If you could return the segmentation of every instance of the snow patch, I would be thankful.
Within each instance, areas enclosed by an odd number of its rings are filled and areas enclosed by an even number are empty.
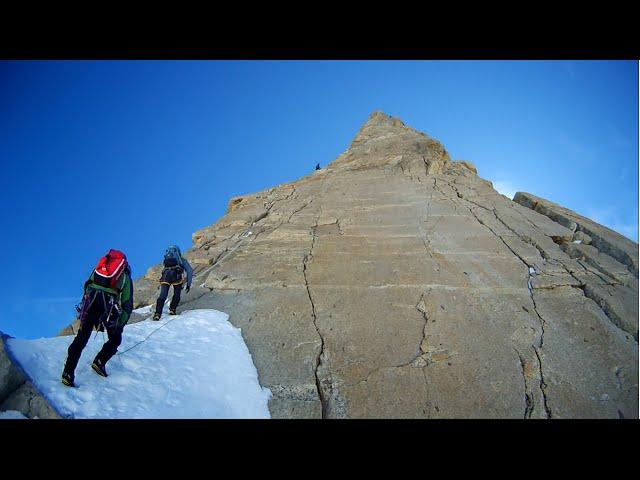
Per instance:
[[[75,336],[65,336],[33,340],[7,339],[7,347],[29,376],[38,389],[62,416],[69,418],[129,418],[133,419],[164,418],[269,418],[268,402],[272,392],[260,386],[256,370],[240,330],[229,323],[227,313],[203,309],[186,311],[176,316],[163,316],[160,321],[145,320],[125,327],[119,353],[106,364],[108,378],[100,377],[91,370],[90,364],[106,339],[106,334],[94,332],[83,352],[75,373],[76,388],[66,387],[59,381],[68,347]]]
[[[531,281],[532,276],[536,275],[537,273],[534,267],[529,267],[529,274],[527,283],[529,291],[532,293],[533,293],[533,289]]]
[[[147,305],[147,306],[136,309],[133,310],[133,312],[141,315],[145,315],[151,313],[151,310],[154,305]]]
[[[24,416],[21,412],[13,410],[6,410],[8,411],[0,412],[0,419],[28,419],[28,417]]]

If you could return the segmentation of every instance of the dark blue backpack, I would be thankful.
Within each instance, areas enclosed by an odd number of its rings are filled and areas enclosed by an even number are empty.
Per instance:
[[[163,263],[164,267],[169,268],[178,266],[182,266],[182,260],[179,248],[175,246],[170,246],[166,251],[164,257]]]
[[[164,268],[161,275],[160,283],[163,284],[175,285],[183,282],[183,274],[184,270],[183,263],[179,248],[175,246],[171,246],[166,250],[163,262]]]

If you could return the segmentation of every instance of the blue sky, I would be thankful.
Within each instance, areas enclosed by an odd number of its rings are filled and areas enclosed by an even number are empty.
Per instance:
[[[230,197],[260,190],[307,175],[318,162],[324,166],[344,150],[372,111],[381,110],[441,141],[454,158],[475,162],[480,174],[503,192],[528,191],[586,215],[638,241],[638,63],[628,61],[0,61],[0,159],[4,180],[0,195],[3,223],[0,245],[5,258],[0,330],[22,339],[55,335],[74,318],[73,306],[80,300],[82,285],[98,258],[112,247],[126,252],[137,278],[160,259],[168,243],[190,248],[191,233],[220,219]]]

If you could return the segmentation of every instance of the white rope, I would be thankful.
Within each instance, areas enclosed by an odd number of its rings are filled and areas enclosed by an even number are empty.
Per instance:
[[[232,249],[222,253],[217,261],[211,266],[202,271],[197,274],[199,276],[203,276],[208,273],[217,266],[239,247],[250,235],[251,231],[255,224],[254,221],[251,226],[241,234],[240,234],[238,238],[240,240]]]
[[[155,329],[150,333],[142,340],[138,342],[134,345],[123,351],[116,354],[118,357],[118,355],[122,355],[126,353],[141,344],[145,342],[154,333],[165,326],[170,323],[178,317],[176,316]]]

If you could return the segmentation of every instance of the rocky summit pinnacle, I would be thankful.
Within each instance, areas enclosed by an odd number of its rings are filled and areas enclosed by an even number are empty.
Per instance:
[[[361,142],[376,137],[385,137],[390,134],[394,133],[399,134],[410,131],[418,133],[409,128],[399,119],[386,114],[381,111],[375,111],[370,115],[368,120],[362,127],[354,139],[354,142]]]
[[[443,145],[423,133],[406,126],[401,120],[390,116],[380,111],[376,111],[370,115],[368,120],[359,131],[347,150],[328,166],[329,170],[338,171],[372,168],[388,168],[411,172],[440,173],[446,166],[450,166],[451,160]]]
[[[638,418],[638,245],[586,218],[522,191],[514,201],[496,192],[469,161],[453,161],[441,143],[381,112],[374,112],[345,151],[326,167],[296,181],[230,199],[226,214],[214,224],[193,233],[193,246],[185,255],[194,267],[193,290],[184,297],[181,309],[214,308],[228,313],[233,324],[241,328],[259,374],[260,383],[271,390],[270,411],[274,418]],[[136,306],[154,303],[161,265],[156,265],[136,285]]]

